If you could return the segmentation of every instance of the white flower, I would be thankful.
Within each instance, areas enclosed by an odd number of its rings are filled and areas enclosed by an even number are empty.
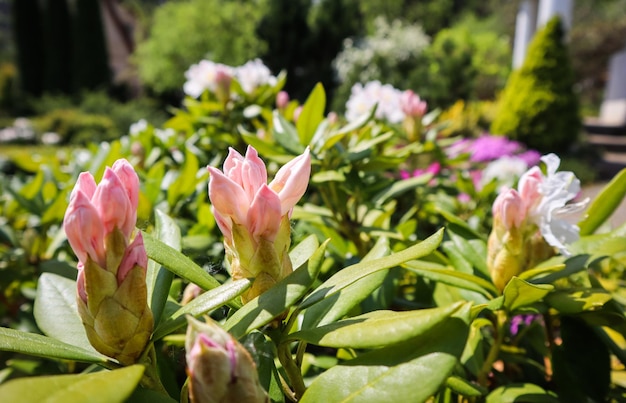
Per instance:
[[[580,182],[572,172],[557,172],[560,162],[559,157],[554,154],[547,154],[540,159],[546,164],[546,175],[542,175],[543,179],[539,184],[539,192],[541,196],[538,204],[529,211],[529,216],[539,228],[547,243],[557,248],[566,256],[570,255],[566,246],[578,240],[579,236],[579,228],[564,219],[568,215],[581,211],[588,204],[588,199],[576,203],[566,204],[580,193]]]
[[[263,85],[268,85],[272,86],[276,84],[277,78],[271,74],[271,72],[268,67],[264,65],[260,59],[254,59],[235,69],[235,76],[244,91],[249,94],[253,92],[257,88]]]
[[[206,89],[213,92],[217,89],[217,83],[219,75],[232,76],[233,74],[233,68],[229,66],[207,60],[203,60],[196,64],[192,65],[185,73],[186,81],[183,86],[183,91],[188,95],[197,99]]]
[[[346,119],[351,122],[360,118],[361,116],[369,114],[374,106],[378,105],[374,116],[378,119],[385,120],[392,124],[399,123],[404,119],[404,114],[400,105],[401,91],[388,84],[383,85],[378,81],[371,81],[363,85],[358,83],[353,86],[351,90],[351,95],[346,104]]]
[[[147,129],[148,125],[147,121],[144,119],[140,119],[140,120],[130,125],[130,127],[129,131],[131,135],[137,135]]]
[[[495,179],[501,188],[510,188],[526,171],[528,167],[525,161],[520,158],[512,156],[503,156],[489,163],[484,170],[481,179],[481,183],[483,186]]]

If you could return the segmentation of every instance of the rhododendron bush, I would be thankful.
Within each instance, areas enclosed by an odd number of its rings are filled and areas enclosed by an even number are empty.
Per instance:
[[[446,124],[417,93],[378,82],[355,84],[344,117],[327,111],[324,88],[316,86],[302,105],[281,90],[287,77],[273,74],[257,59],[237,68],[204,60],[186,71],[185,101],[162,128],[139,120],[119,140],[70,151],[62,158],[16,162],[16,175],[2,177],[0,236],[5,308],[0,346],[7,365],[0,373],[1,401],[40,402],[48,398],[67,401],[236,402],[389,402],[607,401],[624,398],[625,330],[623,274],[626,267],[626,226],[612,228],[608,220],[626,194],[626,170],[617,175],[594,200],[580,198],[581,184],[573,173],[559,170],[560,158],[554,154],[541,155],[517,142],[487,134],[467,139],[442,136]],[[16,276],[29,270],[37,284]],[[37,365],[37,371],[25,371],[25,360]]]

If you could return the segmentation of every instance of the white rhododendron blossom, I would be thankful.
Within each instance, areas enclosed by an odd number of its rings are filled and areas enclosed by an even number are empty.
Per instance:
[[[521,158],[513,156],[503,156],[489,163],[483,171],[482,176],[480,181],[482,186],[486,185],[495,179],[500,186],[504,188],[512,187],[515,182],[527,171],[528,167],[527,163]]]
[[[268,67],[264,65],[260,59],[254,59],[235,69],[235,76],[242,88],[247,93],[252,93],[257,88],[264,85],[268,85],[272,86],[276,84],[277,78],[271,74],[271,72]]]
[[[536,223],[547,243],[557,248],[566,256],[570,255],[566,246],[578,240],[579,236],[579,227],[564,219],[571,214],[583,210],[588,203],[588,199],[575,203],[567,204],[580,193],[580,182],[571,171],[557,172],[560,162],[559,157],[554,154],[547,154],[540,159],[546,164],[546,175],[541,174],[538,167],[534,167],[528,172],[531,176],[536,169],[541,176],[538,189],[541,196],[537,203],[528,210],[529,218]]]
[[[196,64],[193,65],[184,73],[187,80],[184,84],[183,89],[184,93],[192,97],[197,98],[206,90],[212,91],[214,92],[217,88],[219,76],[227,76],[232,77],[234,73],[233,68],[229,66],[207,60],[203,60]]]
[[[346,119],[351,122],[360,118],[364,115],[369,114],[374,106],[378,104],[375,114],[376,119],[385,120],[393,124],[402,122],[405,116],[401,106],[402,91],[399,90],[388,84],[383,84],[378,81],[372,81],[363,85],[358,83],[353,86],[351,91],[351,95],[346,104]]]

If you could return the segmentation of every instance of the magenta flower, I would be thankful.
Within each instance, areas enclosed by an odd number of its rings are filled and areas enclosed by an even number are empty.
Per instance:
[[[510,140],[502,136],[483,135],[473,141],[469,149],[471,155],[469,160],[476,162],[483,162],[495,160],[504,156],[511,156],[518,152],[521,148],[521,144]]]
[[[70,245],[78,257],[77,295],[78,309],[91,344],[100,352],[116,359],[123,364],[133,364],[145,348],[152,331],[153,321],[151,312],[147,306],[147,293],[145,281],[147,258],[141,233],[133,236],[136,222],[139,193],[139,180],[132,166],[125,160],[117,160],[112,168],[106,168],[102,181],[97,186],[92,175],[87,172],[81,173],[70,197],[70,202],[64,218],[63,226]]]
[[[268,185],[266,167],[253,147],[248,147],[245,158],[231,148],[223,166],[223,172],[216,168],[210,166],[209,196],[216,221],[224,236],[227,255],[234,278],[256,278],[251,290],[244,295],[244,299],[252,298],[264,291],[291,271],[291,266],[287,252],[290,242],[290,232],[289,217],[294,206],[306,191],[311,168],[311,161],[308,148],[302,155],[295,158],[279,169],[274,179]],[[264,249],[268,253],[256,253],[260,249]]]

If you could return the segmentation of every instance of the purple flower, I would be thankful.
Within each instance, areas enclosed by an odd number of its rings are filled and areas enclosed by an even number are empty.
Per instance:
[[[535,320],[539,318],[539,315],[535,314],[522,314],[514,316],[511,320],[510,325],[510,330],[512,337],[518,334],[521,326],[530,326]]]
[[[515,156],[521,159],[526,163],[528,167],[532,167],[538,165],[540,161],[541,157],[541,155],[538,151],[534,150],[527,150],[527,151],[520,153]]]
[[[494,160],[504,156],[512,156],[521,149],[521,144],[517,142],[509,140],[505,137],[499,136],[483,135],[475,140],[470,147],[469,150],[471,154],[470,160],[474,162],[484,162]]]

